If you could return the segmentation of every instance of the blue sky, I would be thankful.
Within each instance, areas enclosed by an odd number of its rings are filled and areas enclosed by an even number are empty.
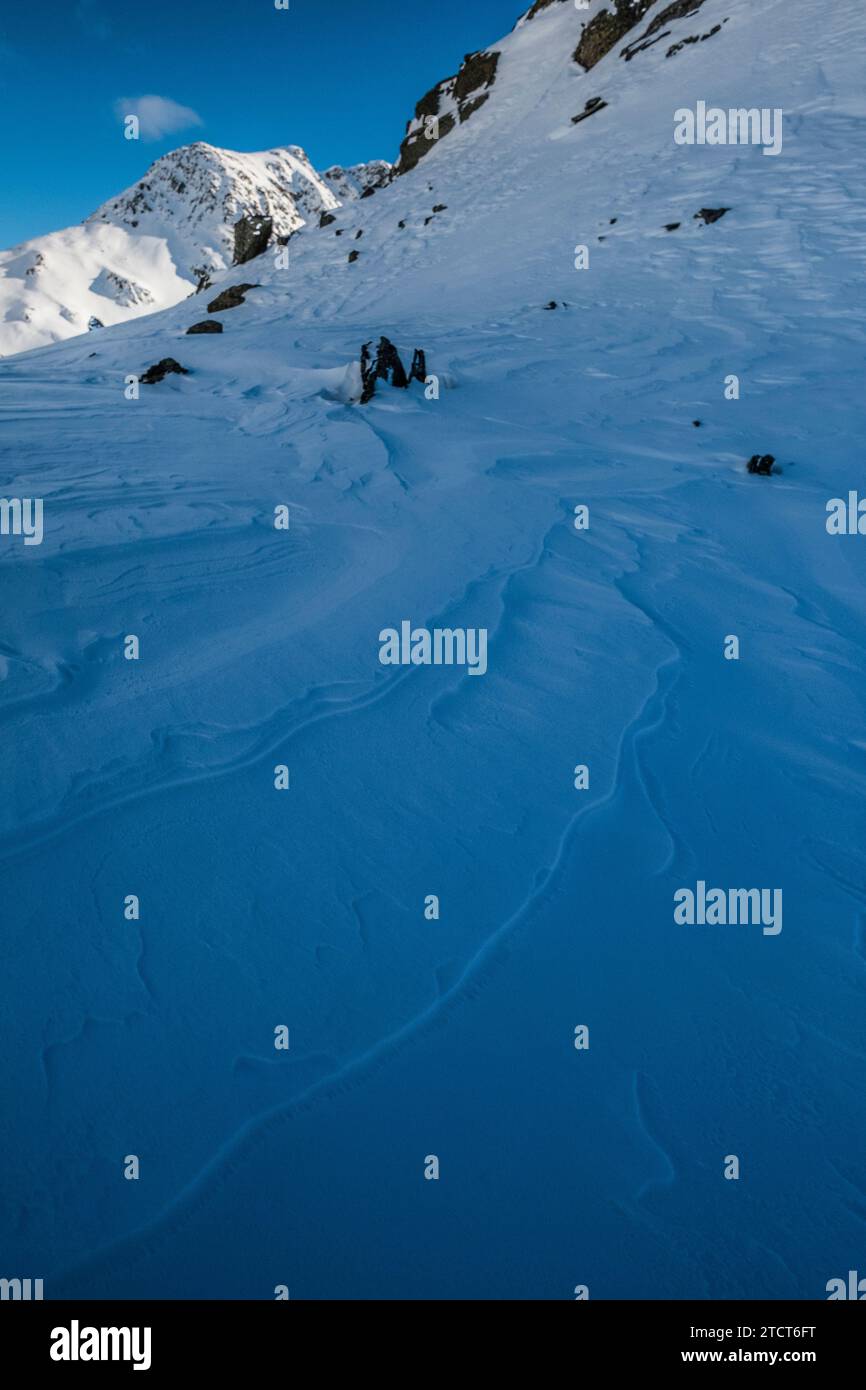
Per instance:
[[[393,159],[415,102],[434,82],[456,70],[465,52],[488,45],[507,32],[530,0],[366,0],[292,0],[289,12],[275,10],[273,0],[247,0],[233,5],[205,0],[150,0],[145,4],[109,0],[52,0],[48,7],[0,0],[0,164],[4,197],[0,201],[0,246],[4,247],[81,220],[107,198],[136,181],[159,154],[196,139],[239,150],[258,150],[286,144],[302,145],[318,167],[380,157]],[[126,141],[115,111],[117,101],[153,94],[199,115],[202,124],[187,124],[150,141]]]

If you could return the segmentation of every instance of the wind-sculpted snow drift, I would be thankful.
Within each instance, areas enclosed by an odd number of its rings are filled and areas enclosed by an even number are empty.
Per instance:
[[[500,55],[486,101],[405,172],[307,225],[188,303],[0,363],[8,495],[44,499],[43,544],[2,537],[1,711],[8,768],[0,834],[13,1003],[3,1062],[17,1102],[2,1131],[2,1244],[8,1265],[45,1278],[47,1296],[222,1297],[433,1298],[707,1297],[823,1298],[827,1279],[862,1262],[864,1022],[864,861],[857,809],[864,791],[862,537],[827,534],[825,508],[860,479],[863,324],[862,6],[849,0],[816,10],[807,0],[711,0],[664,23],[669,36],[625,59],[617,42],[586,71],[573,55],[600,10],[552,0],[490,47]],[[783,154],[768,160],[757,146],[677,144],[674,113],[697,104],[785,110]],[[784,893],[784,930],[675,918],[675,893],[698,883]],[[379,637],[408,619],[421,631],[485,634],[485,678],[458,664],[382,664]],[[404,364],[421,343],[436,389],[378,390],[362,408],[359,347],[384,337]],[[213,337],[186,333],[240,279],[257,283]],[[170,358],[183,368],[138,392],[135,378]],[[770,480],[747,473],[755,450],[779,460]],[[122,1180],[126,1156],[140,1157],[140,1181]]]

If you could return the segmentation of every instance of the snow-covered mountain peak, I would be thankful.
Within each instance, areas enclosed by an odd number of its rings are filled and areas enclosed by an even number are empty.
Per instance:
[[[240,153],[197,141],[159,157],[135,183],[97,208],[81,225],[41,237],[0,254],[0,355],[26,350],[87,331],[92,319],[106,326],[170,305],[188,296],[202,280],[229,267],[233,262],[235,225],[242,219],[270,218],[275,237],[289,237],[306,224],[385,183],[391,177],[391,166],[383,160],[318,174],[303,149],[294,144],[256,153]]]
[[[100,221],[169,240],[180,268],[191,274],[204,264],[215,270],[231,263],[234,226],[241,217],[271,217],[276,235],[289,236],[310,218],[338,206],[339,200],[323,178],[318,175],[302,149],[296,145],[248,155],[221,149],[199,141],[171,152],[158,159],[138,182],[100,207],[86,220],[90,223]]]
[[[341,202],[368,196],[387,184],[393,176],[394,166],[386,160],[373,160],[346,168],[336,165],[324,171],[321,177],[334,192]]]

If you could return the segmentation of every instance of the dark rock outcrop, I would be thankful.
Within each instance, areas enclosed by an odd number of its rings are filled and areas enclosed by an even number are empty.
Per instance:
[[[696,220],[700,219],[707,225],[713,224],[722,218],[731,209],[726,207],[716,208],[717,209],[704,208],[700,209],[694,216]]]
[[[487,101],[490,94],[485,92],[476,98],[460,106],[459,113],[460,123],[462,124],[480,109]]]
[[[367,404],[374,397],[376,389],[376,374],[370,351],[370,343],[362,345],[360,362],[362,382],[362,393],[360,399],[360,404]]]
[[[155,384],[161,381],[169,374],[189,374],[188,369],[183,368],[174,358],[166,358],[147,369],[140,379],[141,384]]]
[[[656,0],[612,0],[612,9],[602,9],[585,27],[573,59],[586,70],[591,70],[628,33],[637,25],[654,4]],[[705,0],[674,0],[653,17],[645,32],[624,48],[621,55],[628,61],[646,48],[666,37],[665,26],[676,20],[696,14],[701,8]]]
[[[427,378],[426,355],[423,349],[415,349],[409,375],[409,381],[417,380],[425,385]]]
[[[319,223],[319,227],[322,228],[326,227],[334,223],[336,219],[335,215],[329,212],[323,211],[320,216]]]
[[[653,4],[655,0],[613,0],[613,10],[604,9],[585,26],[574,54],[574,60],[586,70],[590,70],[638,23]]]
[[[250,218],[244,216],[234,226],[234,265],[244,264],[263,253],[269,245],[273,230],[273,219],[265,216]]]
[[[253,284],[245,283],[229,287],[221,292],[216,298],[207,305],[208,313],[216,313],[235,308],[245,303],[245,295],[248,291],[260,286]]]
[[[375,375],[377,379],[388,381],[391,385],[400,389],[408,388],[409,381],[396,347],[384,335],[378,344],[375,366]]]
[[[703,42],[721,32],[724,23],[728,22],[727,18],[720,23],[714,26],[706,33],[699,35],[694,35],[688,36],[681,41],[670,46],[665,54],[667,58],[674,56],[688,46]]]
[[[384,335],[379,341],[375,358],[371,354],[369,341],[362,346],[360,359],[362,384],[361,404],[367,404],[375,395],[378,380],[384,380],[399,389],[407,389],[413,380],[425,383],[427,379],[426,354],[423,349],[415,349],[408,377],[395,345]]]
[[[395,170],[395,177],[400,176],[415,168],[437,143],[455,128],[458,118],[462,124],[485,103],[496,77],[500,55],[499,51],[481,51],[467,55],[457,74],[442,81],[424,95],[416,105],[414,118],[408,122]],[[438,126],[429,127],[432,118],[436,118]],[[443,109],[446,103],[452,105],[454,109]]]
[[[572,123],[577,124],[581,122],[597,112],[607,107],[608,103],[599,97],[588,99],[583,111],[572,118]]]
[[[489,87],[495,82],[500,56],[498,51],[491,52],[477,52],[466,55],[456,78],[453,94],[457,102],[461,104],[481,89]]]
[[[747,465],[747,469],[748,473],[762,476],[770,476],[773,471],[773,467],[775,463],[775,457],[769,454],[761,456],[756,454],[752,456]]]
[[[193,325],[185,331],[188,335],[221,334],[223,331],[223,324],[215,320],[206,320]]]
[[[639,53],[653,46],[668,36],[665,26],[674,21],[697,13],[705,0],[674,0],[652,19],[644,34],[625,47],[621,55],[628,62]]]

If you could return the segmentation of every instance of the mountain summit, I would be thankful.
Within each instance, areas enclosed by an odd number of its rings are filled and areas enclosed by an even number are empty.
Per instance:
[[[0,254],[0,355],[22,351],[86,332],[91,321],[106,326],[178,303],[203,280],[233,264],[234,226],[242,218],[272,220],[274,236],[289,237],[308,222],[365,193],[388,177],[391,166],[384,161],[318,174],[302,149],[294,145],[258,153],[237,153],[198,141],[161,156],[135,184],[97,208],[82,224],[29,241]]]

